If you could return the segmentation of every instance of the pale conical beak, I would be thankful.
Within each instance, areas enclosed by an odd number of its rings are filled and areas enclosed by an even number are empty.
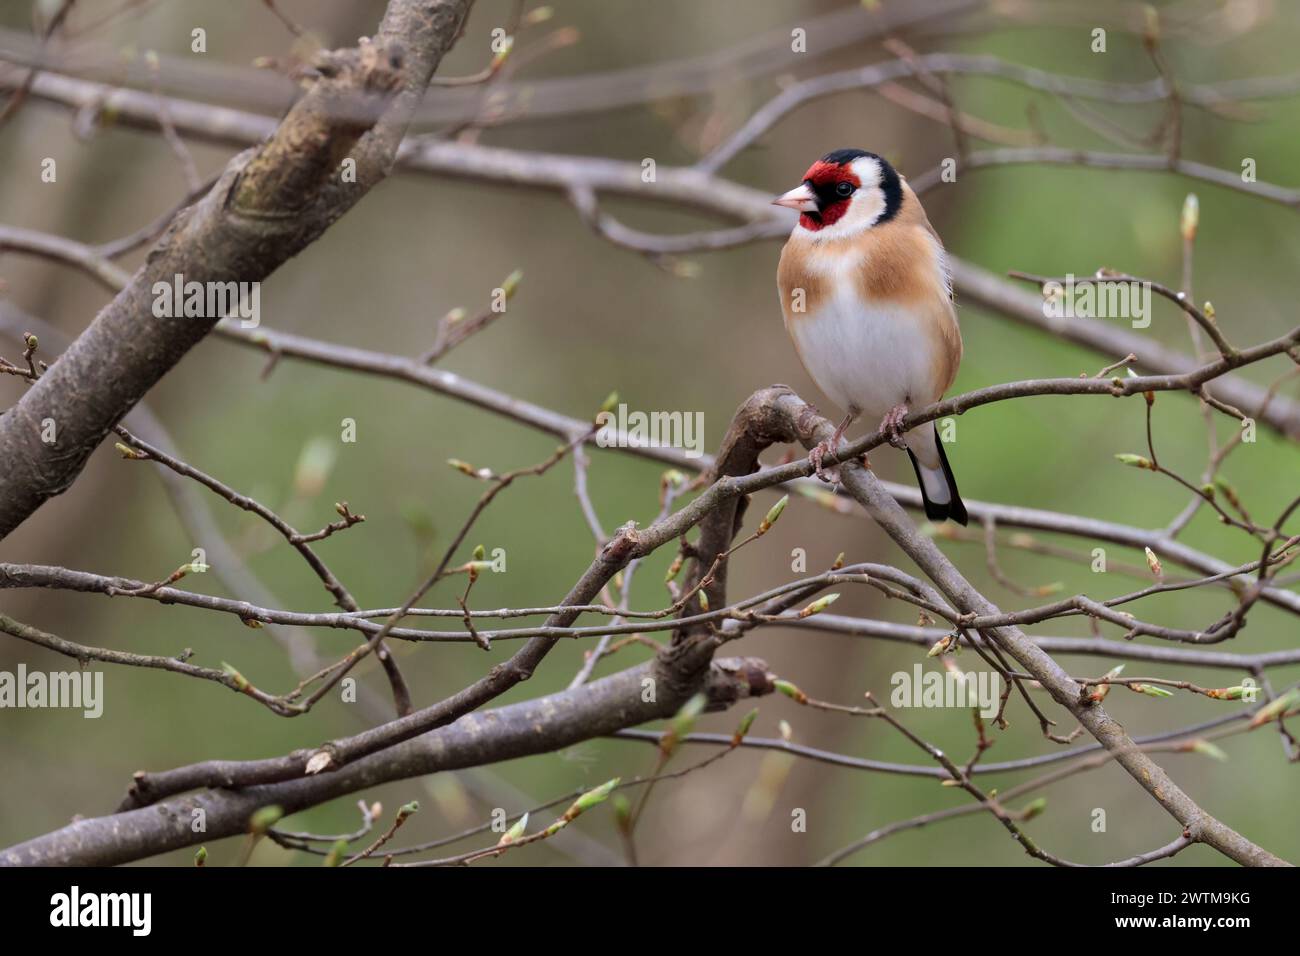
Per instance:
[[[797,187],[773,200],[772,204],[795,209],[801,212],[815,212],[818,208],[816,196],[807,183],[802,183]]]

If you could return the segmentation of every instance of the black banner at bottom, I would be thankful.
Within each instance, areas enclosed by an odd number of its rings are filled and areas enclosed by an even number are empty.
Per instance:
[[[558,940],[592,939],[591,931],[612,918],[622,925],[650,914],[671,921],[674,910],[697,926],[702,903],[721,933],[741,932],[760,911],[766,931],[806,946],[819,932],[840,935],[867,922],[875,929],[930,934],[965,926],[973,919],[1026,931],[1068,928],[1082,940],[1102,929],[1149,939],[1163,932],[1198,933],[1220,945],[1260,929],[1273,934],[1294,926],[1295,871],[1168,867],[1062,870],[1040,867],[1005,869],[948,868],[796,870],[671,869],[551,870],[515,867],[404,870],[296,868],[132,868],[91,870],[0,870],[0,912],[9,933],[110,938],[129,947],[139,941],[254,940],[260,943],[362,940],[373,943],[378,930],[495,926],[494,935],[514,927],[540,943],[552,928]]]

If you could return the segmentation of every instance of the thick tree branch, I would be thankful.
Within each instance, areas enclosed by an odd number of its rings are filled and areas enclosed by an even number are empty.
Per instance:
[[[313,241],[390,170],[411,111],[441,59],[457,37],[472,0],[392,0],[376,39],[355,50],[337,51],[321,58],[322,77],[290,110],[266,143],[233,159],[213,189],[195,205],[180,213],[127,285],[41,379],[0,420],[0,458],[7,466],[0,478],[0,537],[7,535],[47,499],[67,489],[104,436],[223,316],[161,317],[154,314],[156,282],[171,284],[179,274],[185,282],[258,282]],[[338,116],[333,105],[350,94],[393,91],[396,100],[375,123]],[[338,165],[350,153],[357,161],[356,183],[342,181]]]
[[[594,737],[673,715],[701,684],[681,686],[663,662],[653,661],[570,690],[464,717],[455,723],[347,765],[335,772],[238,790],[211,789],[128,812],[84,820],[0,852],[0,865],[53,865],[106,866],[129,862],[172,850],[246,832],[250,815],[262,806],[279,805],[288,814],[344,795],[391,781],[486,764],[557,750]],[[722,709],[743,698],[771,692],[765,663],[755,658],[718,659],[709,667],[702,688],[712,709]],[[195,832],[190,825],[196,810],[205,811],[206,832]],[[654,678],[658,689],[653,701],[644,700],[643,680]]]

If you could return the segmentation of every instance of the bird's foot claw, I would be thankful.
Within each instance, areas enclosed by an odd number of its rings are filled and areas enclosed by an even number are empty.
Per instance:
[[[809,460],[815,471],[816,477],[825,482],[834,485],[839,484],[839,473],[837,468],[823,469],[823,458],[833,450],[830,441],[822,440],[810,451]]]
[[[906,447],[901,426],[909,411],[907,404],[899,404],[886,413],[881,422],[881,429],[885,432],[887,439],[895,448],[902,449]]]

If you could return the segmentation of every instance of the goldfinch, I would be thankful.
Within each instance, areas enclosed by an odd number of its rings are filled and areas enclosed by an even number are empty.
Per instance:
[[[967,513],[933,422],[902,434],[901,423],[909,411],[937,402],[955,379],[963,351],[942,244],[908,182],[883,157],[857,148],[831,152],[810,167],[800,185],[774,200],[774,204],[798,210],[800,218],[783,250],[778,270],[778,283],[785,324],[803,366],[818,387],[846,413],[832,440],[818,445],[809,456],[820,478],[831,480],[821,466],[822,457],[838,446],[846,429],[862,414],[879,419],[893,446],[907,449],[917,477],[928,519],[967,523]]]

